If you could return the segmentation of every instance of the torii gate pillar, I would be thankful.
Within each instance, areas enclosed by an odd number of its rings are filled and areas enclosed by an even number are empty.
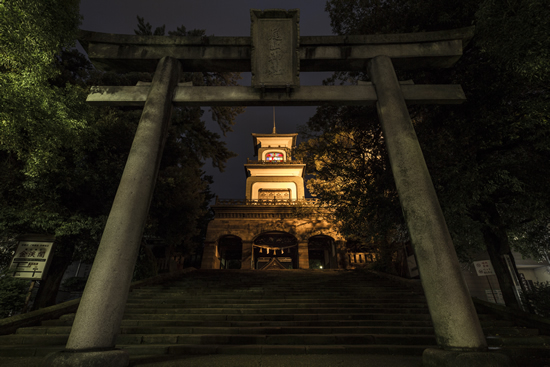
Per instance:
[[[115,339],[119,331],[139,250],[144,227],[157,178],[158,172],[172,112],[172,96],[179,79],[181,66],[177,58],[165,57],[159,61],[122,176],[80,304],[70,334],[65,351],[48,355],[42,366],[88,366],[123,367],[128,365],[129,359],[127,352],[114,349]]]
[[[504,355],[487,353],[487,343],[479,322],[477,314],[462,275],[455,249],[451,238],[428,170],[408,112],[404,97],[390,58],[386,56],[377,56],[369,62],[368,73],[375,87],[378,99],[377,108],[403,213],[411,236],[411,242],[415,252],[420,275],[435,331],[437,343],[441,349],[429,348],[423,352],[423,366],[448,366],[449,359],[460,360],[467,366],[480,366],[489,361],[498,362],[498,366],[509,366],[509,358]]]

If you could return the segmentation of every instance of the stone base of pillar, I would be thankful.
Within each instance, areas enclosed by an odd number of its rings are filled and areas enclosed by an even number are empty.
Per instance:
[[[129,357],[128,353],[122,350],[92,351],[79,352],[65,350],[67,351],[55,352],[47,355],[42,362],[41,367],[89,367],[127,367],[129,364]]]
[[[490,352],[478,352],[448,351],[435,348],[428,348],[423,352],[422,359],[422,366],[425,367],[509,367],[514,366],[508,356],[503,354]]]

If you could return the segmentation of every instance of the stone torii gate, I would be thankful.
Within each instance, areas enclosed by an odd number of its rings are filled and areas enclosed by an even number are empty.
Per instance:
[[[298,27],[299,10],[291,10],[251,10],[251,37],[173,37],[117,35],[83,31],[80,39],[94,65],[104,70],[154,72],[153,83],[140,83],[134,87],[95,87],[86,100],[93,105],[127,106],[143,106],[143,111],[129,156],[71,332],[65,351],[46,356],[45,365],[127,366],[129,356],[123,351],[114,349],[129,291],[129,287],[154,187],[173,106],[245,105],[250,106],[298,106],[327,104],[348,105],[377,105],[402,208],[408,226],[439,348],[426,349],[423,356],[424,366],[508,366],[507,356],[487,352],[487,344],[467,288],[463,279],[455,251],[407,109],[407,104],[458,104],[466,100],[460,85],[418,85],[398,82],[394,68],[449,68],[461,57],[463,49],[473,35],[473,28],[409,34],[350,36],[300,37]],[[181,70],[252,72],[252,87],[207,87],[178,84]],[[300,86],[299,77],[301,71],[367,71],[372,81],[355,86]]]

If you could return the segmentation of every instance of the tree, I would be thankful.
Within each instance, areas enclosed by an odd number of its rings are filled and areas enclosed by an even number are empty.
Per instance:
[[[56,249],[48,276],[40,285],[34,309],[54,304],[61,279],[68,265],[75,260],[92,262],[126,161],[141,112],[132,108],[92,108],[85,103],[89,85],[134,85],[139,80],[150,80],[151,75],[144,73],[115,74],[95,71],[87,59],[76,51],[69,48],[75,38],[79,22],[78,2],[64,1],[45,1],[46,10],[42,13],[42,3],[27,1],[15,1],[7,5],[1,3],[2,21],[0,79],[3,92],[0,98],[0,169],[2,173],[0,184],[0,235],[2,250],[6,249],[11,238],[20,233],[50,233],[56,235]],[[158,183],[146,229],[146,235],[162,238],[173,247],[194,251],[198,245],[192,242],[198,221],[204,217],[209,197],[208,184],[210,180],[201,169],[205,159],[212,159],[213,165],[223,170],[225,161],[232,156],[218,136],[205,129],[201,109],[176,110],[161,167]],[[218,122],[228,131],[238,110],[219,112]],[[17,42],[32,42],[19,50]],[[226,79],[216,81],[222,85]]]
[[[209,213],[208,204],[212,198],[208,185],[213,178],[205,175],[201,169],[206,159],[211,159],[213,165],[223,171],[225,162],[236,155],[228,150],[219,135],[208,130],[201,119],[203,112],[200,107],[179,107],[174,109],[174,116],[164,154],[158,182],[150,213],[155,219],[147,230],[154,229],[158,235],[165,239],[169,246],[168,256],[177,249],[188,255],[194,254],[203,243],[198,236],[208,223],[203,220]],[[181,82],[191,82],[195,85],[215,86],[236,85],[240,77],[239,73],[198,72],[194,73],[184,73]],[[244,111],[243,107],[219,107],[211,107],[211,117],[218,125],[224,134],[229,132],[236,116]],[[137,15],[138,29],[134,31],[136,35],[161,36],[165,35],[165,26],[158,27],[153,30],[152,25]],[[206,34],[205,30],[187,30],[183,25],[167,33],[171,36],[189,36],[202,37]],[[177,192],[173,190],[174,185],[185,189]]]
[[[388,259],[396,249],[402,246],[403,239],[402,232],[403,222],[387,156],[384,149],[382,133],[373,110],[362,107],[350,107],[346,108],[331,106],[319,108],[315,116],[310,119],[307,128],[301,128],[300,133],[304,141],[297,149],[297,155],[303,158],[314,177],[307,181],[307,187],[312,194],[321,198],[324,204],[329,206],[332,219],[339,227],[340,232],[347,238],[349,244],[356,246],[355,251],[376,252],[381,271],[396,272]]]
[[[83,146],[89,146],[88,141],[93,141],[94,131],[87,128],[87,109],[84,103],[85,90],[76,85],[56,85],[51,82],[60,75],[56,60],[62,49],[74,44],[80,21],[78,0],[48,0],[41,2],[16,0],[0,4],[0,94],[0,164],[2,175],[0,186],[0,230],[2,241],[12,238],[13,234],[26,232],[55,233],[62,243],[64,236],[71,236],[78,233],[89,224],[89,219],[79,213],[67,211],[56,197],[59,193],[58,186],[69,186],[70,182],[60,182],[59,177],[67,165],[67,160],[76,160],[84,154]],[[49,179],[57,175],[56,184]]]
[[[26,176],[37,176],[40,172],[55,170],[59,161],[56,154],[59,149],[74,149],[74,145],[87,138],[83,127],[85,123],[79,113],[82,104],[78,89],[53,87],[48,81],[60,74],[52,61],[63,47],[68,47],[74,44],[80,22],[79,9],[79,2],[75,0],[47,0],[39,2],[28,0],[15,0],[0,3],[0,87],[2,91],[0,98],[0,118],[2,130],[0,141],[3,150],[12,154],[26,163],[22,168]]]
[[[412,72],[397,71],[401,79],[413,79],[416,83],[461,84],[469,100],[461,106],[411,106],[410,112],[459,256],[464,262],[476,250],[487,248],[496,270],[506,303],[512,307],[519,307],[515,299],[512,280],[506,266],[504,255],[510,256],[513,247],[528,255],[541,255],[519,240],[537,236],[537,229],[548,227],[548,185],[540,184],[550,177],[548,164],[550,141],[548,82],[545,76],[548,68],[540,56],[535,67],[518,69],[521,58],[496,51],[505,32],[497,26],[507,18],[497,20],[485,14],[502,14],[500,1],[485,1],[480,5],[475,1],[450,2],[396,0],[390,1],[348,1],[335,0],[326,2],[333,28],[339,34],[378,33],[394,33],[450,29],[474,24],[483,31],[474,37],[460,61],[448,70],[420,70]],[[364,177],[346,181],[355,200],[370,205],[358,205],[367,221],[361,227],[377,228],[382,223],[394,221],[396,228],[401,228],[402,219],[391,215],[399,211],[395,201],[381,199],[396,192],[391,178],[382,138],[372,140],[366,148],[371,154],[366,165],[373,165],[364,174],[371,175],[365,184]],[[536,42],[537,36],[544,28],[547,35],[549,10],[536,0],[512,1],[525,11],[513,15],[541,25],[532,33],[524,29],[521,37],[508,37],[507,42],[517,48],[517,42],[530,47],[525,54],[545,55],[534,46],[547,41]],[[368,119],[372,112],[350,107],[343,107],[331,112],[322,106],[308,124],[308,130],[317,135],[317,141],[324,137],[325,126],[341,124],[341,119],[332,119],[330,115],[343,116],[351,114],[358,120]],[[343,146],[340,150],[330,152],[331,157],[341,154],[348,155],[347,168],[352,172],[366,159]],[[364,73],[339,73],[327,82],[368,80]],[[354,138],[363,134],[375,135],[377,127],[366,123],[355,125]],[[320,181],[333,174],[317,169]],[[325,151],[321,144],[315,153],[308,153],[312,159]],[[358,223],[351,215],[346,219]],[[320,195],[331,194],[321,190]]]

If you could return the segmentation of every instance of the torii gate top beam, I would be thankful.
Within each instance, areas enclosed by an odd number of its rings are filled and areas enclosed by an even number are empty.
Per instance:
[[[421,68],[444,68],[452,66],[461,56],[464,48],[473,36],[474,27],[470,27],[444,31],[416,33],[346,36],[300,36],[299,49],[300,71],[364,71],[370,59],[381,54],[391,57],[395,67],[408,69]],[[185,71],[195,71],[246,72],[251,71],[251,37],[206,37],[144,36],[123,35],[86,31],[81,31],[79,40],[94,65],[103,70],[153,72],[160,59],[165,56],[177,57]]]

